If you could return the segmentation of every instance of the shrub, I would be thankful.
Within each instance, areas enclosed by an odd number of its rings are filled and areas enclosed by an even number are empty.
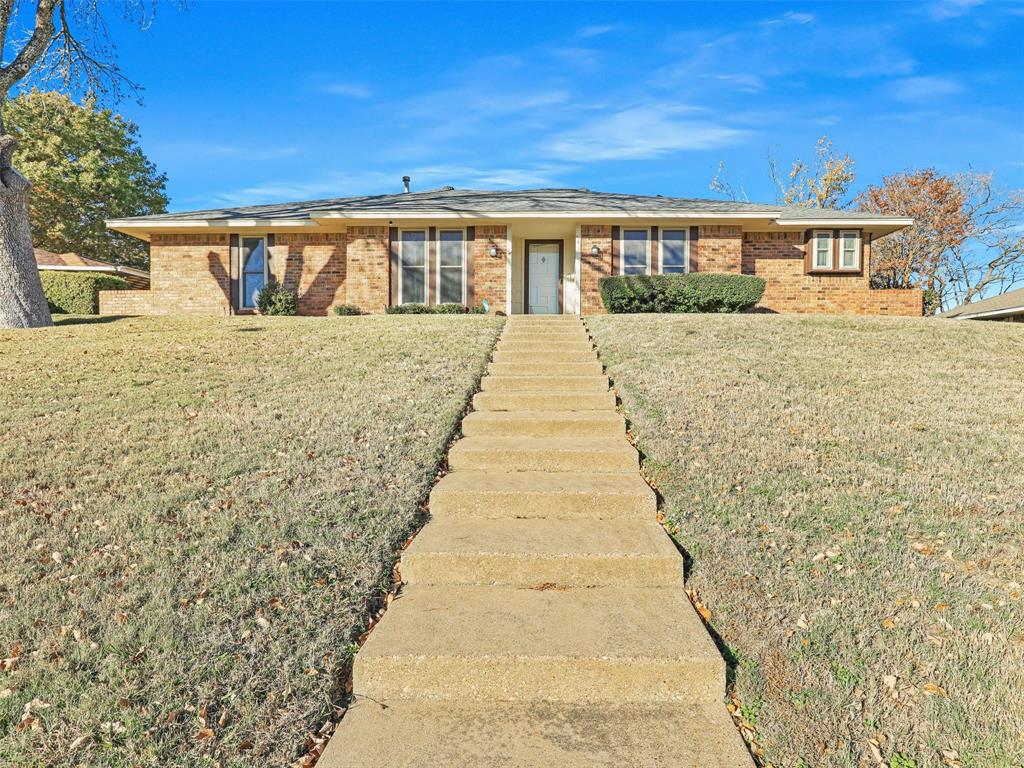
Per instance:
[[[297,292],[287,288],[272,278],[256,295],[256,305],[260,314],[267,315],[288,316],[297,314]]]
[[[353,316],[362,315],[364,311],[353,305],[345,304],[334,305],[333,313],[338,316]]]
[[[409,304],[394,305],[386,308],[387,314],[465,314],[470,311],[466,306],[460,304],[450,303],[434,305],[430,305],[419,303],[407,303]]]
[[[81,272],[67,272],[44,270],[39,273],[45,295],[51,312],[70,314],[97,314],[99,310],[99,292],[105,290],[129,290],[131,286],[125,279],[110,275]]]
[[[762,297],[766,285],[763,279],[747,275],[708,272],[678,275],[628,276],[605,277],[598,282],[603,305],[609,313],[672,312],[737,312],[752,308]]]

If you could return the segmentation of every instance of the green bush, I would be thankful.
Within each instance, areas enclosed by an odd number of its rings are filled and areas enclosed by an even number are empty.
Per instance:
[[[394,305],[386,308],[387,314],[465,314],[470,311],[466,306],[454,303],[450,303],[434,305],[430,305],[419,303],[407,303],[409,304]]]
[[[333,313],[338,316],[355,316],[364,314],[362,310],[353,305],[347,304],[334,305]]]
[[[677,275],[629,276],[604,277],[598,282],[603,305],[609,313],[629,313],[698,312],[702,313],[737,312],[752,308],[762,297],[765,287],[765,280],[753,276],[724,273],[697,273]]]
[[[99,292],[105,290],[129,290],[132,286],[123,278],[109,275],[86,272],[65,272],[50,270],[44,270],[39,273],[43,288],[51,312],[69,314],[97,314],[99,310]]]
[[[287,288],[272,278],[256,295],[256,305],[260,314],[267,315],[288,316],[297,314],[297,292]]]

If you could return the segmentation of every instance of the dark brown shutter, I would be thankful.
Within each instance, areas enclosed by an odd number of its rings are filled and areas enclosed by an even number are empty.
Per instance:
[[[835,228],[832,232],[833,251],[832,256],[832,269],[838,271],[840,268],[840,230]]]
[[[475,305],[475,226],[468,226],[466,229],[466,278],[467,282],[466,289],[466,298],[467,306],[472,309]]]
[[[270,232],[267,236],[266,246],[267,244],[266,257],[266,270],[270,277],[275,277],[274,268],[274,264],[272,258],[272,252],[275,246],[275,235]]]
[[[621,235],[619,226],[613,226],[611,234],[611,274],[615,275],[619,274],[620,237]]]
[[[394,227],[389,227],[389,277],[390,285],[389,296],[390,306],[398,305],[399,261],[398,251],[399,247],[399,235],[398,228]]]
[[[658,226],[651,226],[651,260],[649,273],[653,275],[660,273],[660,251],[661,245]]]
[[[812,230],[808,229],[804,231],[803,249],[804,247],[804,268],[805,274],[809,274],[812,270],[813,266],[812,255]]]
[[[240,270],[239,261],[240,257],[239,238],[239,234],[231,234],[229,239],[230,247],[229,267],[230,273],[230,311],[234,311],[240,304],[239,299],[239,276]]]
[[[439,303],[438,296],[437,279],[437,231],[436,227],[429,227],[428,232],[428,248],[427,261],[429,273],[427,283],[428,288],[426,300],[426,304],[435,304]]]
[[[691,226],[689,229],[689,263],[686,271],[691,272],[699,271],[699,226]]]

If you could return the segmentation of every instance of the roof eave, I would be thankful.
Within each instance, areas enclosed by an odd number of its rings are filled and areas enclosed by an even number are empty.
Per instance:
[[[451,219],[526,219],[549,218],[586,219],[641,218],[692,218],[696,219],[719,218],[740,219],[773,218],[779,215],[773,211],[718,212],[700,211],[636,211],[614,210],[588,211],[492,211],[454,210],[448,211],[379,209],[374,210],[346,211],[342,210],[322,211],[309,214],[312,219]]]

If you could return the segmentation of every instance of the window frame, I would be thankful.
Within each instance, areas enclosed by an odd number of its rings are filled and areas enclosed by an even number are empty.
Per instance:
[[[250,306],[245,304],[246,296],[246,274],[244,252],[246,240],[260,240],[263,248],[263,288],[269,283],[270,275],[269,265],[271,257],[268,248],[269,238],[265,235],[258,235],[240,234],[238,238],[238,284],[237,295],[238,305],[235,311],[244,312],[255,312],[257,308],[257,301]]]
[[[407,303],[420,304],[429,304],[430,252],[430,237],[429,228],[423,227],[411,227],[409,228],[400,228],[398,234],[398,304],[402,305]],[[404,239],[404,234],[414,232],[423,233],[423,256],[424,260],[423,267],[423,297],[421,301],[406,301],[403,295],[404,281],[404,265],[403,261]]]
[[[690,231],[689,227],[670,227],[659,229],[658,268],[658,274],[688,274],[690,271]],[[664,269],[664,251],[665,233],[670,231],[679,231],[683,233],[683,267],[682,272],[665,273]]]
[[[436,232],[436,260],[435,279],[437,290],[434,304],[442,304],[441,297],[442,283],[441,279],[442,269],[455,269],[451,267],[442,267],[441,252],[442,234],[456,232],[460,234],[461,250],[461,297],[458,303],[466,307],[467,287],[467,263],[468,257],[466,232],[464,228],[439,228]]]
[[[835,240],[833,230],[829,229],[816,229],[811,231],[810,245],[811,243],[810,265],[811,271],[818,272],[824,272],[835,271]],[[828,244],[827,253],[827,264],[823,266],[818,264],[818,260],[819,250],[818,243],[820,235],[826,235]]]
[[[651,250],[652,246],[651,227],[624,227],[620,230],[619,237],[619,256],[618,260],[619,274],[623,276],[632,276],[625,271],[626,267],[626,256],[625,252],[626,232],[645,232],[646,236],[645,241],[646,245],[645,264],[643,275],[651,275]]]
[[[845,229],[847,230],[839,230],[837,263],[836,266],[837,271],[850,272],[859,272],[861,268],[862,250],[862,241],[861,232],[857,230]],[[852,266],[845,266],[843,263],[846,235],[854,235],[854,262]]]

